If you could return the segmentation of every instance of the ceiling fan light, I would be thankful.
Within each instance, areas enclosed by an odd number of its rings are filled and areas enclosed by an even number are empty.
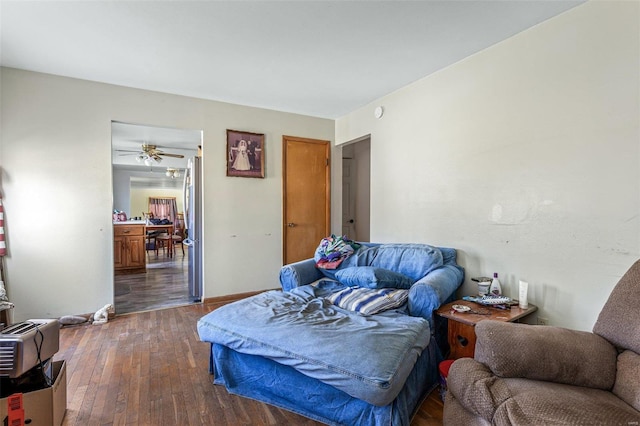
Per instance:
[[[180,177],[180,173],[178,169],[171,168],[167,168],[166,173],[166,175],[167,177],[176,178]]]
[[[140,155],[136,156],[136,160],[139,164],[140,163],[144,160],[144,156],[143,155]]]
[[[144,164],[147,166],[151,166],[153,163],[152,159],[148,157],[144,160]]]

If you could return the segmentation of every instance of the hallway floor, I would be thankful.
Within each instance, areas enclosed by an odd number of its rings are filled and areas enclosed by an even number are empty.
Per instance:
[[[188,293],[188,252],[182,253],[182,248],[178,245],[172,258],[163,255],[161,249],[157,255],[152,251],[147,251],[147,268],[146,273],[116,275],[114,279],[115,287],[114,293],[116,315],[153,310],[169,307],[191,304]]]

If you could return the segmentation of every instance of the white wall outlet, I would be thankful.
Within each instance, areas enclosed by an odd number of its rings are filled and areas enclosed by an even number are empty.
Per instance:
[[[545,325],[545,326],[549,324],[548,322],[548,318],[538,317],[538,325]]]

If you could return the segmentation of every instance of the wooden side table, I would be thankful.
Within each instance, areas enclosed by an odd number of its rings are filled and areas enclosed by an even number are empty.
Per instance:
[[[440,316],[448,319],[448,342],[450,346],[450,358],[473,357],[476,343],[475,326],[478,322],[488,319],[509,322],[515,322],[529,315],[537,310],[536,306],[529,304],[527,309],[522,309],[516,305],[508,309],[504,310],[489,306],[463,300],[458,300],[441,307],[436,313]],[[454,311],[451,307],[455,304],[469,306],[474,311],[489,311],[488,315],[477,314],[466,312],[462,313]]]

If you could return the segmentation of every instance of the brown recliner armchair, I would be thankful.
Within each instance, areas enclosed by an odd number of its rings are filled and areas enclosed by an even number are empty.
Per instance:
[[[476,325],[476,346],[474,358],[462,358],[454,361],[447,378],[448,390],[445,401],[443,419],[445,425],[640,425],[640,261],[637,261],[620,280],[600,313],[592,333],[555,327],[508,323],[485,320]]]

